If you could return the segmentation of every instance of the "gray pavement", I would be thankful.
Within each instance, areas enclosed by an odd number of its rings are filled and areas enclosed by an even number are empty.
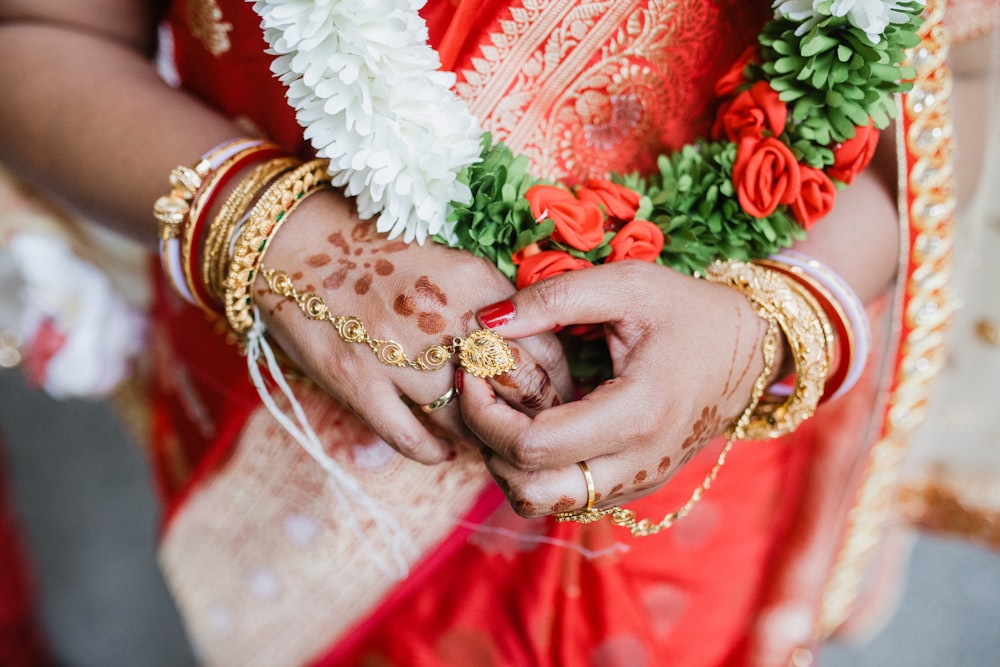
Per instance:
[[[8,441],[7,457],[18,508],[35,561],[44,622],[62,667],[185,667],[195,664],[178,618],[156,566],[154,552],[157,511],[142,453],[131,443],[108,407],[102,403],[58,402],[26,389],[16,373],[0,373],[0,425]],[[1000,555],[953,541],[920,536],[915,545],[900,609],[883,631],[861,647],[826,646],[819,662],[825,667],[1000,667]]]

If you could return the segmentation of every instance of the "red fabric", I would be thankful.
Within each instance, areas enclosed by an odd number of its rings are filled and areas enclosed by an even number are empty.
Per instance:
[[[0,665],[7,667],[39,667],[50,663],[44,639],[36,618],[33,582],[28,561],[24,552],[21,535],[7,493],[3,460],[3,443],[0,439]]]
[[[634,540],[607,521],[588,526],[544,522],[528,525],[500,501],[494,488],[476,510],[499,503],[480,530],[459,529],[347,637],[331,638],[330,650],[316,658],[316,664],[509,665],[676,664],[688,667],[742,664],[741,647],[761,598],[764,576],[790,523],[809,451],[801,442],[740,443],[706,498],[692,513],[662,536]],[[156,395],[156,461],[165,502],[174,513],[193,487],[225,461],[233,439],[257,401],[246,378],[245,362],[201,313],[171,297],[158,280],[157,346],[161,351]],[[699,11],[683,12],[673,27],[689,39],[708,39],[714,58],[698,59],[686,52],[682,38],[675,56],[685,79],[663,82],[663,125],[639,144],[623,146],[609,170],[651,169],[654,155],[708,133],[714,113],[712,85],[750,43],[768,12],[768,3],[703,0]],[[184,28],[185,0],[176,1],[171,14],[178,65],[187,89],[218,107],[251,120],[290,151],[308,152],[279,84],[271,76],[254,14],[243,0],[218,0],[224,15],[234,25],[232,51],[216,59]],[[510,3],[500,0],[431,0],[425,8],[432,43],[440,48],[444,65],[468,70],[485,35],[503,19]],[[630,505],[640,516],[658,518],[682,505],[714,462],[717,444],[695,459],[661,491]],[[547,543],[527,543],[506,537],[506,531],[533,533]],[[607,554],[586,559],[579,549]]]
[[[809,451],[795,442],[740,443],[707,496],[687,517],[660,536],[633,539],[606,520],[586,526],[541,521],[534,531],[564,545],[525,543],[497,533],[474,530],[447,561],[423,563],[399,592],[343,644],[338,644],[314,664],[324,667],[347,665],[491,666],[630,665],[739,666],[745,633],[752,624],[766,566],[792,518],[790,506],[776,513],[780,495],[795,497]],[[683,504],[713,463],[720,442],[693,461],[661,491],[629,505],[641,516],[657,519]],[[484,524],[488,528],[524,532],[523,523],[504,503]],[[567,544],[606,554],[590,560]]]

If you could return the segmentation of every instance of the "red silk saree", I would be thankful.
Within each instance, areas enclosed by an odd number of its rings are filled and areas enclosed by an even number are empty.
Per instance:
[[[857,591],[856,572],[881,524],[877,504],[893,483],[891,472],[878,474],[918,416],[932,369],[905,367],[912,354],[934,357],[943,316],[941,285],[920,283],[921,272],[947,269],[947,248],[926,239],[947,236],[947,174],[937,144],[921,155],[913,151],[927,109],[918,109],[899,123],[902,174],[938,165],[936,189],[900,179],[902,258],[898,288],[875,310],[881,343],[862,382],[787,439],[738,445],[706,499],[686,518],[662,536],[636,539],[605,521],[585,526],[519,518],[509,509],[474,452],[431,468],[402,459],[349,412],[305,381],[292,385],[328,451],[398,520],[420,551],[406,580],[396,581],[378,570],[332,502],[321,471],[260,405],[238,352],[204,315],[173,297],[160,281],[155,317],[151,397],[155,469],[166,512],[160,558],[200,659],[217,665],[744,665],[750,634],[782,606],[774,582],[823,525],[822,550],[800,583],[829,593],[807,609],[784,610],[787,623],[807,623],[821,638],[841,621]],[[656,155],[707,133],[713,116],[713,83],[754,40],[769,11],[769,2],[682,0],[603,2],[432,0],[422,11],[444,66],[457,73],[457,91],[492,136],[529,157],[538,176],[572,183],[590,176],[654,168]],[[300,154],[309,152],[278,82],[271,77],[255,13],[239,0],[176,0],[163,30],[162,68],[186,90]],[[641,516],[659,517],[683,504],[711,466],[722,443],[711,444],[663,489],[630,506]],[[840,486],[820,504],[813,484],[818,461],[838,466]],[[925,75],[930,86],[945,76],[935,50]]]

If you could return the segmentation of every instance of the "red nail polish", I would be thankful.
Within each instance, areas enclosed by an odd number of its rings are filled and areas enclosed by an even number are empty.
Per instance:
[[[460,368],[456,370],[455,379],[455,388],[458,394],[461,395],[463,390],[464,378],[464,371]]]
[[[515,313],[515,304],[510,300],[505,300],[485,307],[480,310],[478,314],[478,318],[481,324],[488,329],[492,329],[507,323],[514,319]]]

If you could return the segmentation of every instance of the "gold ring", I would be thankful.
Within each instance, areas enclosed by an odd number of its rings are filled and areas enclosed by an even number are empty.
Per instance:
[[[585,461],[581,461],[577,463],[584,476],[587,488],[587,502],[585,508],[581,511],[588,512],[593,508],[595,500],[596,492],[593,478]]]
[[[458,395],[454,387],[452,387],[441,396],[435,400],[427,404],[423,404],[419,405],[420,409],[426,414],[430,414],[450,403]]]

